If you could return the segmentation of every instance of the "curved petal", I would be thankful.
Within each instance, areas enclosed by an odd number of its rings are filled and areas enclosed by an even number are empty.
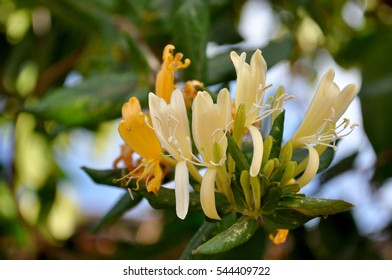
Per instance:
[[[187,214],[189,205],[189,187],[188,189],[189,181],[189,177],[188,170],[186,165],[186,161],[181,161],[177,163],[175,170],[175,186],[176,208],[176,212],[177,216],[181,219],[185,218]]]
[[[352,84],[349,84],[341,91],[336,100],[334,105],[335,111],[335,122],[338,121],[351,103],[357,94],[357,89],[356,85]]]
[[[217,212],[215,202],[215,181],[217,172],[218,171],[214,168],[210,169],[207,169],[207,170],[203,178],[200,191],[200,200],[202,208],[206,216],[212,219],[219,220],[220,220],[220,218]]]
[[[253,156],[250,169],[250,175],[253,177],[257,176],[260,170],[262,162],[263,152],[263,141],[262,136],[259,130],[254,126],[248,126],[252,139],[253,145]]]
[[[160,188],[162,182],[163,176],[164,178],[163,172],[160,165],[160,161],[158,160],[157,160],[152,163],[153,167],[153,178],[149,181],[148,182],[146,187],[148,192],[153,192],[156,194],[157,194]]]
[[[308,184],[315,176],[318,170],[319,166],[319,156],[317,150],[312,146],[307,144],[306,146],[307,146],[309,153],[309,159],[305,170],[303,174],[296,182],[299,186],[301,188]]]

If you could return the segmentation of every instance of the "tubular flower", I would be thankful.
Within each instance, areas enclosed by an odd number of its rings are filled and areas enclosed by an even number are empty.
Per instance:
[[[239,57],[236,52],[231,52],[230,56],[236,70],[237,76],[237,80],[235,100],[236,111],[240,105],[244,103],[246,115],[245,124],[251,134],[254,150],[250,170],[250,175],[254,177],[258,174],[262,163],[263,145],[263,140],[260,131],[255,125],[260,122],[261,119],[268,115],[268,114],[261,115],[261,111],[263,107],[264,91],[266,80],[266,63],[260,50],[256,50],[251,59],[250,64],[245,62],[246,57],[246,53],[242,53]]]
[[[338,138],[342,137],[341,133],[350,126],[350,133],[355,125],[349,125],[349,122],[346,118],[341,125],[336,126],[336,123],[341,117],[357,94],[356,87],[354,84],[349,84],[342,90],[333,82],[334,76],[334,70],[330,69],[323,77],[319,85],[315,95],[300,126],[290,141],[294,149],[299,147],[306,146],[309,152],[309,155],[303,175],[296,182],[302,187],[309,183],[317,173],[319,165],[319,156],[325,149],[328,145],[336,150],[335,142]],[[342,128],[339,132],[336,130]],[[316,145],[315,149],[312,145]]]
[[[225,135],[231,122],[231,102],[229,93],[227,89],[222,89],[218,95],[217,102],[215,105],[210,95],[205,91],[199,92],[194,101],[192,107],[192,129],[194,142],[202,158],[202,165],[206,166],[207,170],[204,176],[201,184],[200,195],[201,205],[204,212],[209,218],[216,219],[220,219],[215,206],[215,182],[218,186],[218,189],[223,191],[230,201],[231,194],[230,185],[225,166],[227,143],[227,139]]]
[[[189,183],[188,174],[188,170],[186,160],[191,160],[190,129],[189,130],[188,119],[184,99],[182,93],[179,89],[175,89],[171,97],[170,104],[169,104],[163,99],[152,93],[149,94],[149,106],[152,120],[152,124],[162,146],[177,162],[175,170],[175,183],[176,206],[177,216],[182,219],[184,219],[187,213],[189,204],[189,191],[188,187]]]
[[[334,76],[334,70],[330,69],[323,77],[319,85],[314,97],[300,126],[294,135],[291,140],[294,148],[298,148],[307,144],[315,144],[328,145],[331,141],[335,141],[339,136],[335,129],[336,129],[336,123],[341,117],[353,100],[357,93],[356,87],[353,83],[348,85],[342,90],[333,82]],[[348,127],[348,120],[344,119],[344,129]]]
[[[141,111],[140,103],[136,97],[131,97],[128,102],[123,105],[122,110],[123,119],[119,122],[118,130],[123,140],[129,149],[123,149],[122,153],[124,158],[123,159],[128,168],[131,168],[130,173],[128,175],[129,178],[137,178],[137,182],[145,179],[147,190],[152,192],[157,193],[161,184],[163,177],[163,172],[160,165],[163,160],[162,153],[162,149],[159,141],[155,134],[153,129],[147,124],[152,122],[151,121],[149,116]],[[132,166],[129,161],[132,156],[133,151],[140,155],[141,159],[138,166]]]
[[[156,80],[155,92],[157,96],[162,98],[167,102],[165,103],[170,103],[171,95],[175,87],[174,80],[174,72],[177,70],[188,67],[191,62],[188,58],[183,62],[180,60],[184,57],[182,53],[176,53],[174,56],[174,51],[175,47],[169,43],[164,49],[162,59],[163,57],[163,62],[160,70],[157,75]]]

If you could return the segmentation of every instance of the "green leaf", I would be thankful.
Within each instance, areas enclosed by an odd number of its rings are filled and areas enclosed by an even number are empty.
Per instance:
[[[293,209],[305,215],[314,217],[319,216],[324,216],[350,210],[354,206],[347,202],[340,200],[335,200],[320,198],[316,198],[304,197],[296,195],[297,196],[291,196],[282,198],[279,204],[281,206]]]
[[[271,214],[263,215],[263,222],[269,227],[273,229],[294,229],[302,225],[312,219],[319,216],[325,217],[329,215],[349,210],[354,206],[352,204],[339,200],[333,200],[318,198],[308,198],[302,195],[296,195],[294,196],[290,196],[282,197],[275,210]]]
[[[209,29],[210,25],[209,20],[209,8],[208,1],[198,0],[190,0],[186,1],[178,0],[176,2],[173,20],[173,24],[172,29],[174,40],[177,50],[183,53],[185,57],[189,58],[192,62],[190,66],[184,70],[184,76],[185,80],[189,80],[194,79],[202,81],[205,81],[206,61],[206,48],[208,40]]]
[[[236,0],[234,5],[232,1],[220,1],[210,1],[211,11],[210,10],[211,16],[211,27],[209,33],[209,41],[214,42],[219,45],[240,43],[243,39],[238,30],[238,24],[240,20],[243,6],[246,2],[246,0]]]
[[[250,165],[246,157],[239,148],[237,144],[235,142],[231,134],[227,133],[226,135],[228,140],[228,150],[230,154],[234,160],[236,165],[240,171],[245,170],[249,170],[250,166]]]
[[[276,188],[271,188],[263,197],[261,202],[261,206],[262,212],[266,214],[267,215],[273,212],[277,206],[281,197],[282,193],[282,191],[280,188],[274,187]]]
[[[26,107],[25,110],[44,120],[53,120],[68,127],[83,126],[95,126],[101,122],[116,118],[121,116],[121,107],[131,96],[135,96],[139,97],[141,101],[146,101],[148,91],[147,87],[142,89],[138,87],[136,79],[132,74],[128,73],[116,74],[118,73],[110,73],[108,74],[100,74],[87,79],[77,86],[68,88],[60,88],[55,90],[36,103]]]
[[[115,169],[102,170],[92,169],[87,167],[83,167],[81,168],[95,183],[100,184],[112,186],[120,187],[120,183],[115,181],[115,179],[118,179],[122,177],[128,173],[125,169],[119,169],[115,170]]]
[[[237,220],[237,222],[227,229],[206,242],[194,250],[193,254],[215,254],[224,252],[229,250],[244,243],[250,239],[258,228],[257,222],[254,218],[243,216]]]
[[[117,220],[125,214],[126,212],[134,207],[139,204],[143,197],[139,194],[137,192],[133,192],[132,194],[133,198],[131,198],[129,193],[127,191],[113,206],[98,223],[95,224],[91,229],[92,232],[95,233],[99,231],[104,227],[110,224],[111,224]]]
[[[207,220],[205,220],[198,230],[194,235],[181,255],[180,259],[205,259],[207,256],[196,255],[192,254],[192,251],[205,242],[213,236],[225,230],[235,223],[237,219],[236,215],[237,214],[233,212],[223,217],[221,221],[215,221],[211,222]]]
[[[283,110],[276,118],[273,123],[271,129],[270,134],[273,138],[273,142],[269,158],[271,159],[275,158],[279,158],[280,150],[282,143],[283,133],[284,127],[285,111]]]
[[[296,211],[292,209],[286,208],[277,209],[271,214],[262,216],[262,220],[264,224],[268,227],[273,230],[282,229],[288,229],[290,230],[295,229],[314,218],[315,217],[310,217]]]
[[[232,179],[231,184],[232,189],[234,198],[234,202],[237,210],[238,209],[240,211],[248,207],[247,206],[247,205],[245,197],[244,192],[241,186],[238,182],[237,180]]]

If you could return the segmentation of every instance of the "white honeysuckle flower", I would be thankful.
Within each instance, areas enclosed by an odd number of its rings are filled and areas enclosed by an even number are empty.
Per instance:
[[[218,95],[216,104],[214,104],[210,95],[205,91],[198,93],[193,102],[192,107],[192,130],[194,142],[200,154],[202,159],[200,163],[208,168],[203,178],[200,191],[201,206],[205,214],[212,219],[220,219],[215,206],[215,183],[218,170],[218,167],[222,167],[225,163],[227,146],[227,139],[225,135],[231,121],[231,104],[230,95],[227,89],[222,89]]]
[[[329,145],[330,142],[339,138],[339,133],[341,132],[349,126],[348,120],[343,120],[344,128],[338,133],[336,130],[336,123],[341,117],[357,94],[357,90],[355,84],[348,84],[342,91],[333,81],[335,73],[333,69],[330,69],[322,78],[314,97],[300,126],[294,135],[291,140],[294,149],[309,144],[314,144]],[[350,126],[351,130],[354,126]]]
[[[260,111],[262,107],[264,96],[264,89],[266,85],[266,70],[267,66],[260,50],[256,50],[251,59],[250,64],[246,63],[246,53],[244,52],[239,56],[236,52],[232,51],[230,54],[231,59],[236,70],[237,77],[236,86],[235,102],[236,110],[240,104],[245,104],[246,117],[245,126],[251,125],[259,119]]]
[[[230,95],[227,89],[222,89],[218,95],[216,104],[214,104],[210,95],[205,91],[198,93],[193,102],[192,109],[192,130],[194,142],[203,160],[207,167],[213,165],[222,165],[221,161],[225,159],[225,153],[227,146],[227,140],[225,136],[226,131],[231,120],[231,104]],[[223,158],[219,159],[214,159],[213,146],[214,142],[219,143],[222,150]]]
[[[236,110],[240,104],[244,104],[246,114],[245,125],[248,129],[251,135],[254,149],[253,152],[253,156],[250,168],[250,175],[253,177],[258,175],[262,163],[263,145],[263,140],[260,131],[254,124],[260,122],[265,117],[272,113],[271,110],[266,110],[269,112],[262,112],[263,106],[264,92],[266,81],[266,70],[267,66],[260,50],[256,50],[251,59],[250,64],[246,63],[246,53],[242,53],[240,56],[234,51],[230,53],[231,59],[236,70],[237,78],[235,102]]]
[[[184,160],[184,158],[191,158],[191,153],[189,145],[190,133],[186,108],[183,96],[181,90],[175,89],[172,95],[170,104],[167,104],[165,100],[152,93],[149,94],[149,106],[153,127],[164,149],[174,158],[178,161]]]
[[[189,203],[189,176],[186,161],[192,158],[190,147],[190,132],[185,104],[182,93],[179,89],[175,89],[172,94],[170,104],[167,104],[165,100],[152,93],[149,94],[149,106],[152,124],[156,134],[162,146],[172,157],[178,161],[175,170],[175,184],[176,208],[177,216],[183,220],[187,214]]]

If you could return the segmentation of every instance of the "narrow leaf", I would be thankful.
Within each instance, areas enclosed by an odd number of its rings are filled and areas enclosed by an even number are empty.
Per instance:
[[[246,157],[239,148],[237,144],[235,142],[232,136],[228,133],[227,135],[228,143],[228,149],[230,154],[234,160],[235,162],[236,167],[241,171],[245,170],[249,170],[250,166],[250,165]]]
[[[319,216],[325,217],[329,215],[349,210],[353,207],[351,204],[340,200],[334,200],[315,198],[308,198],[303,195],[296,195],[294,196],[282,197],[282,198],[276,208],[273,212],[263,216],[263,222],[269,227],[273,229],[294,229],[302,225],[312,219]]]
[[[95,183],[100,184],[112,186],[120,187],[120,182],[115,180],[122,177],[128,173],[125,169],[121,169],[115,170],[116,169],[101,170],[93,169],[86,167],[82,167],[82,169]],[[133,181],[129,182],[132,183]]]
[[[210,23],[209,22],[209,1],[197,0],[193,0],[183,1],[180,0],[176,1],[175,10],[173,16],[173,35],[175,44],[178,50],[191,60],[191,64],[188,68],[184,70],[185,80],[196,79],[202,81],[206,80],[205,78],[206,62],[206,48],[208,39]]]
[[[217,235],[200,246],[192,254],[215,254],[225,252],[231,249],[244,243],[250,239],[258,228],[257,222],[254,218],[243,216],[238,219],[236,223],[229,228]]]
[[[313,217],[320,216],[324,216],[350,210],[354,206],[347,202],[340,200],[335,200],[320,198],[315,198],[295,196],[291,196],[289,197],[283,197],[279,204],[281,206],[293,209],[305,215]]]
[[[208,255],[201,256],[203,255],[196,255],[192,254],[192,251],[199,246],[204,243],[213,236],[225,230],[235,223],[237,219],[236,215],[237,214],[233,212],[223,217],[221,221],[215,221],[211,222],[206,219],[192,238],[183,252],[180,259],[209,259]]]
[[[26,107],[25,110],[44,120],[53,120],[67,127],[84,126],[89,127],[93,127],[97,125],[101,122],[116,118],[121,116],[121,107],[132,95],[136,95],[137,90],[143,102],[147,99],[148,88],[139,89],[135,76],[130,73],[112,73],[97,75],[87,79],[79,85],[73,87],[56,89],[36,103]]]
[[[271,188],[264,196],[261,202],[262,207],[261,205],[262,212],[268,215],[274,211],[278,204],[282,194],[282,192],[280,188],[274,187],[276,188]]]
[[[273,138],[273,142],[269,159],[278,158],[279,156],[282,143],[284,124],[285,115],[285,111],[282,111],[275,119],[271,128],[270,134]]]

